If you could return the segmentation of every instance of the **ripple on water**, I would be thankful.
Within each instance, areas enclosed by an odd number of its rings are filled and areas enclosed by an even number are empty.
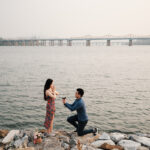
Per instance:
[[[56,101],[56,111],[54,125],[55,129],[60,129],[73,130],[73,127],[66,122],[67,117],[72,114],[72,113],[63,106],[61,101],[61,97],[66,96],[70,103],[72,103],[74,99],[74,93],[77,87],[82,87],[85,91],[84,99],[87,107],[87,111],[89,118],[88,126],[87,128],[95,126],[104,131],[136,132],[149,132],[150,121],[149,117],[150,111],[150,73],[149,69],[150,59],[150,54],[149,47],[137,47],[135,46],[130,48],[126,47],[112,47],[108,49],[107,47],[93,47],[89,48],[83,47],[70,47],[72,48],[64,47],[57,47],[53,48],[49,47],[0,47],[0,60],[6,60],[4,61],[0,61],[0,119],[0,128],[6,128],[10,129],[17,128],[43,128],[43,122],[44,124],[46,103],[43,99],[43,89],[44,83],[47,78],[53,78],[57,89],[60,93],[60,95]],[[140,62],[136,59],[140,57]]]

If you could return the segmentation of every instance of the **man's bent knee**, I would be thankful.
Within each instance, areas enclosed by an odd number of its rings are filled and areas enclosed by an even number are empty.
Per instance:
[[[83,134],[84,136],[83,131],[77,131],[78,136],[83,136]]]

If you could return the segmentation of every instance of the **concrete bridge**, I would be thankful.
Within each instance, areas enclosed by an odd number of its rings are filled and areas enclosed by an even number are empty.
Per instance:
[[[111,46],[111,41],[124,41],[124,40],[128,41],[128,45],[131,46],[133,45],[133,41],[140,40],[150,40],[150,36],[146,36],[148,37],[107,37],[91,38],[59,38],[43,39],[4,39],[0,40],[0,46],[45,46],[49,45],[50,46],[54,46],[56,41],[57,41],[57,45],[59,46],[63,46],[65,41],[67,46],[72,46],[72,42],[75,41],[84,41],[86,46],[91,46],[91,42],[94,41],[106,41],[106,45],[109,46]]]

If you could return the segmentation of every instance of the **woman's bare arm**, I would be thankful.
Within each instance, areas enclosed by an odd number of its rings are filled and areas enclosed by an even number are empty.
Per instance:
[[[55,90],[56,95],[58,95],[60,94],[56,91]]]
[[[47,90],[46,93],[46,95],[51,97],[52,98],[56,98],[56,94],[51,92]]]

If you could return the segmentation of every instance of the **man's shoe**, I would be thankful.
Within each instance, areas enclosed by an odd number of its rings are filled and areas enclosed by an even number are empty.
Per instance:
[[[93,134],[94,136],[98,134],[98,128],[94,128],[93,130]]]

